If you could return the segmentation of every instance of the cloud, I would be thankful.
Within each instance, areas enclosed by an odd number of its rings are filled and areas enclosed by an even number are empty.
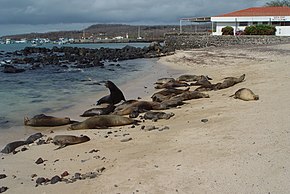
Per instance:
[[[177,22],[179,18],[183,17],[206,16],[213,16],[218,14],[225,13],[249,7],[263,5],[266,1],[252,0],[235,0],[237,1],[225,0],[214,1],[210,0],[183,0],[179,1],[175,0],[84,0],[11,0],[0,0],[1,4],[0,11],[0,24],[44,24],[75,23],[136,23],[140,22],[145,23],[159,23],[172,23]]]

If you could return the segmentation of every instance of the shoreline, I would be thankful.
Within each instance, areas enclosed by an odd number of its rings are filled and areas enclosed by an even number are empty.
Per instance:
[[[175,55],[163,57],[159,60],[162,70],[148,69],[148,72],[155,72],[130,83],[119,86],[128,99],[140,96],[144,99],[149,99],[154,89],[152,83],[156,81],[155,77],[170,75],[175,78],[181,74],[207,75],[213,78],[212,83],[220,82],[224,77],[246,75],[245,81],[227,89],[206,92],[211,98],[191,100],[180,108],[168,109],[176,115],[168,120],[146,121],[141,125],[153,125],[159,127],[169,126],[169,130],[160,131],[156,130],[144,132],[139,125],[134,128],[126,126],[100,130],[65,131],[60,127],[47,137],[52,137],[57,134],[86,135],[90,137],[90,141],[82,144],[72,145],[55,151],[56,146],[50,143],[38,146],[32,144],[27,151],[15,154],[3,155],[0,164],[2,173],[7,174],[7,178],[1,180],[2,186],[7,186],[12,193],[123,193],[275,193],[290,193],[290,165],[289,161],[290,135],[289,127],[290,113],[288,98],[290,85],[289,60],[290,44],[282,45],[252,46],[248,47],[208,48],[185,51],[177,51]],[[39,177],[46,177],[50,178],[66,171],[72,176],[77,172],[83,173],[94,172],[103,167],[106,169],[96,178],[81,180],[68,184],[62,182],[55,184],[41,185],[35,188],[35,180]],[[248,87],[260,96],[260,100],[248,102],[228,97],[238,89]],[[40,157],[46,161],[42,164],[36,166],[35,161]],[[129,137],[133,139],[128,142],[121,142],[121,140]],[[31,174],[37,174],[37,178],[31,178]],[[99,151],[95,153],[90,151],[94,149]],[[136,87],[131,89],[131,83]],[[208,120],[205,124],[202,119]]]
[[[137,99],[139,96],[146,100],[151,100],[150,96],[155,90],[153,87],[153,83],[161,76],[169,76],[171,77],[182,72],[181,70],[167,69],[169,67],[159,62],[159,60],[152,59],[152,63],[150,63],[145,65],[151,65],[133,75],[133,80],[122,80],[120,85],[117,86],[124,92],[126,99]],[[47,135],[52,131],[56,131],[58,132],[66,129],[67,126],[53,127],[32,127],[21,125],[23,126],[14,126],[6,128],[1,129],[0,148],[11,142],[27,138],[30,135],[37,132],[42,132]],[[55,111],[51,113],[47,114],[48,115],[59,117],[69,117],[73,120],[81,121],[86,119],[86,118],[78,116],[84,112],[84,111],[94,107],[95,102],[100,98],[108,94],[108,90],[104,85],[103,90],[95,92],[97,94],[91,94],[83,98],[79,98],[75,104],[71,107],[60,111]],[[152,72],[152,68],[156,70],[156,72]],[[142,78],[136,78],[140,76]]]

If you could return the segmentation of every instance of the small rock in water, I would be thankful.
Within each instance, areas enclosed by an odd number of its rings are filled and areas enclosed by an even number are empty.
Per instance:
[[[8,187],[2,186],[0,189],[0,193],[2,193],[8,190]]]
[[[6,174],[0,174],[0,179],[3,179],[7,177]]]
[[[51,184],[55,184],[60,181],[61,181],[61,178],[57,175],[53,177],[52,178],[50,182]]]

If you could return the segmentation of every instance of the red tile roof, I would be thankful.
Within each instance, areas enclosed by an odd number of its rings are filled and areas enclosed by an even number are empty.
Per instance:
[[[216,16],[217,17],[236,17],[259,16],[290,16],[290,7],[253,7],[251,8],[250,8],[233,12]]]

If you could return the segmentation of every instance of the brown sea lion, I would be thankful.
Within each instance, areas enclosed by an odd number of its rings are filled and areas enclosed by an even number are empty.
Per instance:
[[[205,76],[201,75],[199,79],[194,83],[189,84],[192,86],[211,86],[212,85],[208,78]]]
[[[113,104],[113,105],[118,103],[122,101],[126,101],[124,96],[122,92],[114,83],[110,81],[106,81],[105,85],[110,91],[110,95],[105,96],[100,99],[97,101],[97,105],[103,104],[104,103]]]
[[[123,109],[119,109],[114,111],[113,114],[118,115],[128,115],[135,111],[140,112],[138,113],[143,112],[151,110],[160,110],[162,109],[160,105],[161,104],[157,102],[143,101],[139,101],[132,103],[127,106],[123,107]]]
[[[91,139],[87,136],[81,136],[79,137],[71,135],[57,135],[53,138],[53,142],[54,144],[60,146],[56,149],[59,149],[67,146],[68,145],[72,145],[81,143],[89,141]]]
[[[24,118],[24,125],[28,126],[41,127],[48,127],[57,126],[66,125],[72,123],[72,122],[69,117],[61,118],[50,116],[48,116],[44,114],[39,114],[41,115],[37,115],[30,119],[27,117]]]
[[[185,87],[189,86],[188,84],[183,82],[177,81],[170,81],[164,84],[159,84],[155,86],[155,89],[161,89],[165,88],[169,89],[170,88],[181,87]]]
[[[205,78],[208,80],[213,80],[207,76],[201,75],[191,75],[185,74],[187,75],[182,75],[177,78],[178,81],[180,81],[193,82],[198,81]]]
[[[259,96],[254,94],[250,89],[246,88],[242,88],[238,90],[237,90],[234,95],[229,96],[232,97],[246,101],[255,100],[259,100]]]
[[[205,91],[218,90],[227,88],[239,83],[243,81],[244,81],[245,77],[245,74],[241,75],[239,78],[233,77],[226,77],[222,83],[218,83],[209,85],[203,85],[195,89],[195,91],[199,91],[200,92]]]
[[[174,82],[176,80],[173,78],[162,78],[158,79],[155,83],[156,84],[164,84],[169,82],[170,81]]]
[[[174,99],[179,99],[183,101],[185,101],[193,99],[205,98],[209,98],[209,96],[210,95],[206,94],[200,92],[194,91],[185,91],[187,92],[183,92],[182,94],[177,95],[171,98],[173,99],[176,98]]]
[[[114,111],[115,107],[115,106],[110,104],[106,107],[100,108],[92,108],[86,111],[81,115],[79,116],[84,117],[91,117],[97,115],[105,115],[109,114]]]
[[[245,78],[245,74],[241,75],[239,78],[233,77],[226,77],[222,83],[218,83],[214,85],[214,90],[218,90],[227,88],[232,86],[243,81],[244,81]]]
[[[154,93],[151,97],[154,102],[161,102],[170,98],[177,95],[189,90],[191,88],[188,88],[184,90],[173,88],[169,88],[171,89],[165,89],[161,91]]]
[[[172,113],[158,112],[149,111],[145,113],[143,117],[145,119],[154,120],[152,121],[157,121],[159,119],[169,119],[173,116],[175,115],[175,114],[171,112]]]
[[[124,117],[117,115],[99,115],[97,116],[96,116],[89,118],[82,122],[73,124],[67,129],[71,130],[90,129],[108,128],[109,127],[120,126],[132,124],[135,122],[134,120],[130,118]]]

